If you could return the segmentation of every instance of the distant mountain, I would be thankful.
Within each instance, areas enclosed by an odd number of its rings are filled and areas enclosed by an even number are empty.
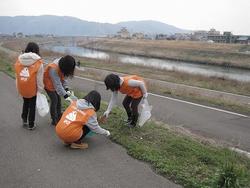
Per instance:
[[[161,22],[150,20],[146,20],[148,21],[135,21],[121,22],[116,25],[118,25],[122,27],[126,27],[130,32],[142,32],[150,34],[160,34],[158,33],[166,34],[183,33],[188,31],[186,30],[184,30],[171,25],[166,24]]]
[[[185,30],[163,23],[155,21],[134,21],[122,22],[115,24],[104,23],[92,22],[85,21],[77,18],[65,16],[58,16],[45,15],[41,16],[18,16],[12,17],[4,16],[0,16],[0,33],[9,34],[21,32],[24,34],[52,34],[60,36],[100,36],[116,34],[122,27],[126,27],[130,32],[142,32],[146,34],[151,34],[160,33],[164,34],[175,33],[180,33],[185,32]]]

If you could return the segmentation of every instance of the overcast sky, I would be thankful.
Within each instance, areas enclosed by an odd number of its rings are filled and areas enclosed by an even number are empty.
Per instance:
[[[116,23],[121,21],[142,20],[154,20],[163,22],[183,29],[198,30],[209,30],[211,27],[221,31],[231,31],[235,34],[245,34],[250,35],[250,0],[170,0],[122,0],[124,1],[118,0],[66,0],[0,0],[0,16],[33,15],[48,15],[70,16],[79,18],[84,20],[91,21],[111,23]]]

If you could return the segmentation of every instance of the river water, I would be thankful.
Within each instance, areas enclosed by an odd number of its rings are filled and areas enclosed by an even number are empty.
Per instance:
[[[250,70],[246,70],[242,69],[227,67],[208,65],[200,63],[193,63],[182,61],[176,61],[153,58],[150,58],[138,56],[125,55],[116,53],[112,53],[104,52],[96,50],[92,50],[80,47],[72,46],[44,46],[44,48],[57,52],[65,53],[82,57],[94,58],[106,60],[113,59],[117,60],[122,63],[126,63],[130,64],[141,65],[154,68],[158,68],[168,70],[173,70],[183,72],[211,77],[212,76],[231,79],[246,82],[250,82]]]

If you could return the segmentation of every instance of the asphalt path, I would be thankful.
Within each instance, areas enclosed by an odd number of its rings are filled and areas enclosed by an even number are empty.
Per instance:
[[[52,188],[56,187],[65,188],[73,187],[96,188],[136,188],[134,187],[155,188],[176,188],[181,186],[176,185],[165,178],[155,173],[148,164],[136,160],[127,155],[125,149],[116,144],[112,143],[108,138],[100,135],[95,135],[86,139],[90,147],[86,150],[72,150],[65,147],[55,135],[54,127],[49,126],[50,121],[48,116],[41,118],[37,115],[37,129],[30,131],[22,128],[20,115],[22,106],[22,99],[17,94],[14,80],[0,71],[0,84],[1,88],[0,95],[0,143],[1,147],[0,154],[0,187],[8,188],[47,187]],[[90,83],[75,79],[74,81],[80,85],[85,87],[84,91],[88,91],[92,89]]]
[[[247,116],[204,106],[170,98],[153,94],[149,94],[149,102],[153,105],[152,116],[154,119],[170,124],[168,125],[180,126],[185,128],[196,134],[200,135],[204,137],[213,139],[217,141],[229,144],[231,146],[236,146],[241,149],[250,152],[250,118]],[[111,92],[106,90],[104,86],[103,82],[77,77],[70,81],[73,89],[82,91],[87,92],[94,89],[98,90],[101,94],[104,101],[109,101],[111,96]],[[121,105],[124,95],[119,94],[119,101],[118,105],[122,106]]]

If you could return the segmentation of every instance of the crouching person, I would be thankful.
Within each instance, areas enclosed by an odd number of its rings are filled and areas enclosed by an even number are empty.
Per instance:
[[[70,145],[71,148],[78,149],[84,149],[88,148],[88,144],[81,141],[88,133],[90,131],[107,136],[109,136],[110,132],[100,127],[98,122],[96,112],[100,109],[101,98],[100,94],[94,90],[89,93],[82,99],[78,99],[77,101],[73,101],[70,106],[66,109],[56,127],[56,133],[61,140],[66,144]]]

